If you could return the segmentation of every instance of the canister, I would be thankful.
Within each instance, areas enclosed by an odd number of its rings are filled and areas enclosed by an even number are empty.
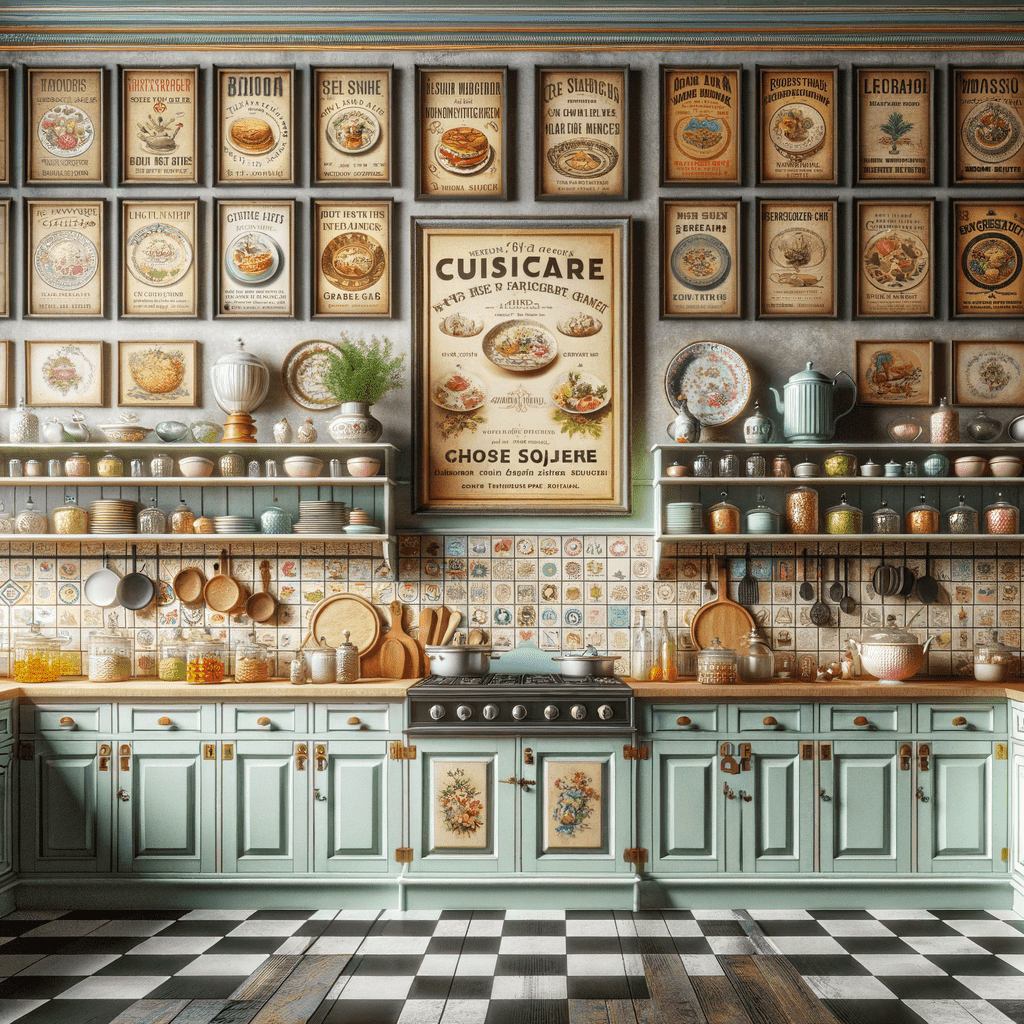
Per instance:
[[[779,534],[780,517],[778,512],[765,504],[765,497],[764,493],[758,493],[757,499],[759,504],[747,511],[745,519],[747,533],[756,534]]]
[[[42,634],[39,623],[29,623],[29,631],[15,634],[13,643],[14,653],[14,679],[19,682],[52,682],[61,678],[61,640]]]
[[[267,534],[291,534],[293,522],[291,514],[276,503],[264,509],[260,514],[261,532]]]
[[[826,512],[826,531],[830,534],[861,534],[863,529],[863,515],[860,509],[847,503],[845,493],[842,493],[839,505],[831,506]]]
[[[261,466],[259,460],[253,459],[249,461],[247,469],[247,476],[251,478],[258,478],[261,474]]]
[[[182,499],[179,504],[172,512],[170,516],[170,520],[171,532],[175,534],[192,534],[195,520],[194,514],[188,505]]]
[[[966,504],[964,495],[959,495],[959,504],[946,511],[945,515],[947,532],[951,534],[979,534],[979,515],[976,509]]]
[[[745,469],[747,477],[761,478],[767,476],[767,462],[764,456],[758,453],[753,453],[745,459]]]
[[[149,468],[151,477],[169,477],[174,475],[174,461],[173,457],[165,453],[158,453],[151,458]]]
[[[305,652],[308,664],[308,670],[309,678],[312,683],[335,683],[337,676],[337,657],[335,648],[327,645],[325,639],[321,636],[319,646],[306,648]]]
[[[39,424],[38,417],[24,406],[24,399],[20,399],[18,408],[9,413],[9,439],[12,444],[37,443],[39,439]]]
[[[739,641],[737,646],[736,669],[738,678],[743,681],[752,682],[760,682],[770,680],[774,673],[774,655],[755,627]]]
[[[135,458],[130,461],[130,475],[134,478],[141,478],[145,476],[145,465],[142,459]]]
[[[21,458],[10,458],[8,465],[8,475],[11,477],[19,477],[23,476],[23,464]]]
[[[997,501],[984,508],[985,533],[993,534],[1013,534],[1018,532],[1019,522],[1019,509],[1003,499],[1002,491],[997,494]]]
[[[1011,669],[1018,656],[1013,649],[998,641],[994,633],[989,641],[976,644],[974,651],[974,659],[973,666],[975,679],[982,682],[1000,682],[1006,680],[1010,674]]]
[[[170,639],[160,644],[158,666],[158,676],[161,681],[185,681],[187,672],[187,644],[181,634],[181,630],[176,630]]]
[[[707,685],[725,685],[737,683],[736,651],[724,647],[719,638],[715,637],[711,645],[697,652],[697,683]]]
[[[697,671],[697,650],[692,641],[690,633],[680,633],[677,644],[676,656],[677,664],[677,678],[695,678]]]
[[[187,647],[186,682],[193,684],[210,684],[223,682],[225,666],[225,643],[208,634],[194,634],[188,638]]]
[[[52,510],[51,516],[54,534],[84,534],[88,532],[88,512],[79,506],[74,498],[70,496],[65,496],[65,503]]]
[[[266,681],[270,676],[270,652],[268,647],[258,641],[254,630],[236,645],[235,655],[234,674],[236,682],[249,682]]]
[[[341,459],[335,458],[330,460],[330,476],[335,477],[340,477],[344,475],[343,467],[343,463]]]
[[[92,682],[118,682],[130,679],[132,672],[132,642],[130,638],[122,635],[110,626],[106,629],[90,633],[88,641],[88,679]]]
[[[24,462],[24,475],[27,477],[38,477],[43,475],[42,471],[43,469],[42,464],[39,460],[33,459],[29,459]]]
[[[916,460],[908,459],[903,463],[902,470],[902,475],[905,477],[917,477],[919,474],[919,468]]]
[[[949,475],[950,463],[949,459],[941,453],[937,452],[933,452],[926,457],[923,464],[924,475],[931,477],[945,477]]]
[[[91,467],[89,459],[85,455],[76,452],[69,455],[65,461],[65,472],[67,476],[89,476],[91,473]]]
[[[350,640],[350,630],[342,630],[343,642],[336,650],[336,683],[349,683],[357,681],[360,676],[360,661],[358,649]]]
[[[901,529],[901,518],[899,514],[888,506],[888,502],[883,500],[880,508],[871,514],[871,532],[878,534],[898,534]]]
[[[851,453],[841,451],[837,451],[825,457],[823,464],[826,475],[832,477],[855,476],[857,471],[858,461],[856,456]]]
[[[959,441],[959,415],[957,410],[947,403],[947,399],[943,397],[935,411],[930,415],[930,439],[933,444],[950,444]]]
[[[786,493],[785,506],[785,524],[787,532],[798,534],[809,534],[818,532],[818,492],[813,488],[806,486],[801,486]]]
[[[264,468],[265,476],[270,477],[276,477],[278,474],[278,466],[276,460],[272,459],[268,459],[265,461]]]
[[[892,478],[902,476],[902,468],[900,464],[894,460],[891,460],[884,465],[884,476]]]
[[[718,469],[719,475],[723,477],[738,476],[740,473],[740,462],[738,457],[733,452],[729,451],[722,454],[719,458],[719,465]]]
[[[723,501],[711,507],[707,512],[707,523],[708,531],[713,534],[738,534],[740,530],[740,512],[737,506],[730,503],[726,500],[727,492],[722,492]]]
[[[49,533],[49,522],[46,515],[35,509],[33,500],[29,497],[24,508],[18,511],[15,516],[15,532],[19,534],[38,535]]]
[[[118,477],[123,475],[124,464],[122,459],[116,455],[108,452],[101,457],[97,464],[97,475],[105,477]]]
[[[773,463],[772,476],[779,478],[784,478],[792,476],[792,466],[788,457],[783,453],[779,453],[774,456]]]
[[[64,466],[60,459],[54,458],[47,461],[47,472],[50,477],[60,477],[64,475]]]
[[[912,507],[906,514],[905,528],[907,533],[916,534],[931,534],[939,532],[939,514],[937,509],[926,502],[925,495],[922,493],[919,505]]]
[[[242,456],[236,453],[226,453],[219,458],[219,472],[222,477],[239,477],[244,475],[245,471],[245,464]]]
[[[200,515],[200,517],[195,518],[193,524],[193,533],[198,534],[212,534],[216,532],[215,525],[213,519],[204,515]]]
[[[693,475],[696,477],[712,477],[714,472],[713,463],[711,457],[702,452],[694,458],[693,465]]]

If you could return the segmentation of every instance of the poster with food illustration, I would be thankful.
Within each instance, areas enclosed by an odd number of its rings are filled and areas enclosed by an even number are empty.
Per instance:
[[[902,200],[898,202],[857,201],[856,208],[858,272],[856,290],[856,317],[934,317],[932,236],[933,202]]]
[[[222,200],[217,202],[216,220],[218,235],[217,258],[218,298],[216,315],[222,317],[241,316],[294,317],[294,263],[293,240],[295,204],[293,200],[264,200],[248,202]]]
[[[1021,276],[1024,235],[1024,203],[954,201],[952,205],[955,241],[953,315],[965,317],[1020,317],[1024,312],[1024,280]]]
[[[315,270],[313,308],[314,316],[387,317],[391,316],[391,232],[393,204],[391,200],[359,201],[324,200],[312,203]]]
[[[27,404],[37,406],[95,407],[104,405],[104,387],[103,341],[78,342],[29,340],[25,342],[25,375]]]
[[[537,118],[536,194],[538,199],[623,198],[628,193],[626,157],[628,94],[628,69],[624,67],[592,68],[537,68]]]
[[[737,68],[662,67],[662,92],[661,185],[741,182],[740,147],[741,71]]]
[[[417,109],[419,114],[417,136],[417,199],[504,199],[506,190],[505,156],[506,148],[506,68],[429,68],[417,67]]]
[[[952,345],[952,373],[953,393],[950,400],[958,404],[981,406],[1018,407],[1024,404],[1024,344],[1018,341],[953,340]]]
[[[26,203],[26,317],[102,317],[104,312],[103,265],[104,237],[104,202],[79,200],[47,201],[28,199]]]
[[[221,68],[216,68],[218,144],[217,183],[292,183],[294,179],[294,70],[290,68]]]
[[[10,125],[11,121],[10,100],[10,70],[6,68],[0,68],[0,184],[10,184]]]
[[[314,149],[313,184],[376,185],[392,183],[391,120],[392,67],[380,68],[322,68],[313,70],[313,90],[316,131]]]
[[[759,317],[836,317],[836,237],[837,203],[833,201],[776,201],[760,200],[758,204],[759,254]]]
[[[836,68],[773,68],[759,67],[758,71],[760,115],[760,144],[759,181],[764,184],[802,182],[836,183],[837,175],[835,118],[838,99]]]
[[[954,183],[1018,184],[1024,180],[1024,71],[1006,67],[990,69],[968,68],[953,69],[953,105]]]
[[[933,98],[934,73],[932,68],[856,68],[855,77],[857,121],[857,157],[855,161],[855,183],[927,184],[933,182]]]
[[[197,222],[197,200],[123,200],[122,205],[122,231],[121,316],[126,317],[197,317],[197,287],[198,271],[195,254]]]
[[[661,201],[662,242],[661,247],[661,316],[667,318],[681,317],[726,318],[740,316],[740,204],[738,200],[720,201]]]
[[[417,435],[423,439],[416,473],[419,509],[489,513],[514,507],[525,514],[622,512],[629,509],[628,435],[629,361],[628,259],[630,242],[628,218],[532,219],[516,220],[415,219]]]
[[[930,340],[856,340],[855,345],[855,359],[858,403],[862,405],[933,405],[935,401],[934,354],[934,343]]]
[[[196,365],[197,361],[197,341],[118,341],[118,405],[145,407],[193,407],[197,405]]]
[[[162,184],[198,182],[197,127],[201,110],[198,92],[198,69],[194,67],[178,68],[121,68],[122,183]]]
[[[65,185],[103,184],[105,145],[103,134],[104,76],[102,68],[31,68],[26,71],[26,148],[27,152],[26,185],[60,184]]]

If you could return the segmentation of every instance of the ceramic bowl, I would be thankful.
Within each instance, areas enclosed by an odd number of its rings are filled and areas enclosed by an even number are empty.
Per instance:
[[[158,436],[165,442],[174,442],[182,440],[187,434],[189,428],[185,423],[178,421],[163,421],[158,423],[155,429]]]
[[[198,456],[187,456],[179,459],[178,462],[181,473],[187,477],[203,477],[210,476],[213,470],[214,464],[212,460]]]
[[[807,478],[819,476],[819,468],[817,464],[810,462],[796,464],[793,471],[795,477]]]
[[[823,463],[826,475],[834,477],[856,476],[858,461],[855,455],[844,452],[836,452],[826,458]]]
[[[349,474],[355,477],[370,477],[376,475],[380,467],[380,460],[368,457],[354,457],[348,459],[346,463]]]
[[[319,475],[323,466],[323,460],[317,457],[302,455],[288,456],[283,462],[285,473],[290,477],[298,477],[302,478],[315,477]]]
[[[119,423],[115,424],[98,425],[108,441],[123,443],[135,443],[143,441],[153,429],[136,424]]]
[[[1021,442],[1024,441],[1024,415],[1014,418],[1007,426],[1007,431],[1010,437],[1015,441]]]
[[[1024,465],[1024,461],[1017,457],[1013,456],[996,456],[989,460],[989,467],[993,476],[1000,477],[1014,477],[1019,476]]]
[[[954,465],[954,472],[957,477],[980,477],[985,473],[987,462],[985,458],[977,456],[963,456],[956,459]]]

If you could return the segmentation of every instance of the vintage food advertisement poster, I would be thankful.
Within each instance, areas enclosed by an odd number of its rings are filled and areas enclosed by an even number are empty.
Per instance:
[[[417,80],[419,120],[418,137],[418,198],[429,199],[504,198],[505,189],[506,73],[504,69],[420,69]]]
[[[981,203],[974,201],[954,201],[953,206],[954,231],[956,242],[954,273],[954,315],[969,317],[1018,317],[1024,314],[1024,280],[1021,276],[1024,235],[1024,203]]]
[[[198,94],[198,69],[188,68],[122,69],[122,180],[127,183],[161,184],[197,182],[197,115],[201,115]]]
[[[740,181],[740,69],[678,68],[663,67],[662,72],[662,185]]]
[[[103,70],[98,68],[47,68],[28,70],[26,81],[27,184],[101,184],[103,180],[105,142],[103,132]]]
[[[315,69],[313,86],[316,118],[314,184],[391,184],[391,92],[392,72],[390,68],[339,69]]]
[[[836,317],[836,262],[835,241],[836,205],[834,201],[810,202],[779,202],[762,200],[759,204],[759,265],[760,317]]]
[[[623,68],[538,68],[537,94],[539,107],[538,116],[537,198],[582,197],[621,198],[626,194],[626,153],[627,70]]]
[[[195,256],[197,215],[197,201],[142,200],[122,202],[122,292],[121,315],[125,317],[193,317],[197,315],[197,269]]]
[[[315,251],[314,316],[391,316],[391,239],[392,201],[313,201]]]
[[[419,509],[493,512],[514,506],[522,512],[583,514],[628,509],[628,313],[626,309],[629,219],[577,219],[570,222],[544,219],[510,221],[414,221],[416,239],[418,435],[424,439],[417,472]]]
[[[154,407],[197,406],[196,368],[198,341],[186,341],[119,341],[117,358],[118,376],[118,406]]]
[[[736,317],[740,316],[739,201],[703,201],[681,202],[662,200],[662,317]]]
[[[934,403],[933,341],[929,340],[887,340],[856,340],[855,345],[855,359],[858,403],[865,405],[930,405]]]
[[[760,180],[764,183],[787,182],[817,182],[834,183],[836,179],[836,145],[835,122],[837,98],[837,73],[835,68],[759,68],[760,128],[761,133]]]
[[[856,204],[858,272],[857,279],[856,315],[860,317],[928,317],[934,315],[932,242],[933,202],[905,200],[897,202],[860,202]]]
[[[933,154],[932,114],[933,70],[929,68],[861,68],[856,71],[858,148],[855,169],[857,183],[891,183],[897,185],[913,183],[931,183]]]
[[[293,109],[293,68],[218,68],[216,73],[217,91],[217,119],[219,135],[217,180],[222,183],[289,183],[294,180]]]
[[[103,342],[32,341],[25,341],[25,383],[27,404],[38,406],[53,406],[94,407],[103,405],[104,389]]]
[[[1024,178],[1024,71],[1009,68],[987,69],[962,69],[953,70],[954,136],[954,179],[956,183],[1020,183]]]
[[[217,204],[219,290],[217,316],[271,316],[286,317],[294,315],[294,279],[293,238],[294,202],[290,200],[245,202],[221,201]]]
[[[103,315],[103,233],[103,202],[67,200],[56,202],[28,199],[26,203],[27,266],[26,271],[26,315],[33,317],[99,317]]]

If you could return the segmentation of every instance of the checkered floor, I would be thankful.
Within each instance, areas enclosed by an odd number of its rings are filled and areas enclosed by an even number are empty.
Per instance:
[[[637,914],[581,911],[431,912],[194,910],[189,912],[17,912],[0,920],[0,1024],[107,1024],[117,1019],[146,1021],[136,1001],[189,1000],[192,1010],[159,1017],[161,1021],[237,1020],[236,1016],[210,1018],[215,1001],[241,998],[248,980],[272,956],[329,955],[344,964],[315,1017],[324,1024],[499,1024],[515,1021],[569,1024],[571,1000],[644,1000],[650,997],[642,958],[650,954],[678,955],[681,969],[692,978],[723,974],[721,957],[784,954],[823,1003],[843,1024],[1024,1024],[1024,920],[1009,911],[650,911]]]

